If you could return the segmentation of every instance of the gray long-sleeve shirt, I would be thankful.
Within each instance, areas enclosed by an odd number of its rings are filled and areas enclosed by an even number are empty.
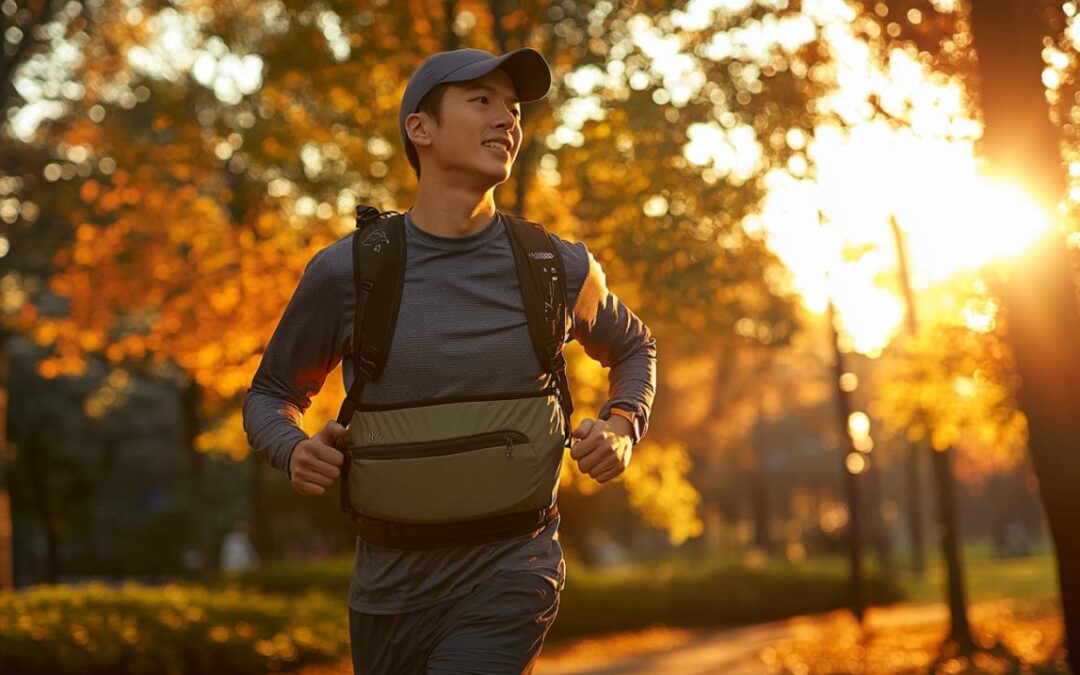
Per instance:
[[[392,404],[458,396],[480,396],[542,389],[555,383],[540,366],[531,343],[514,262],[503,219],[498,215],[481,231],[459,238],[437,236],[419,229],[406,214],[406,266],[399,315],[384,369],[379,379],[365,385],[361,403]],[[346,390],[353,381],[351,349],[355,294],[350,238],[346,236],[318,252],[310,261],[266,349],[243,406],[243,424],[252,449],[276,468],[286,470],[293,447],[309,437],[301,428],[302,415],[332,370],[341,362]],[[358,539],[349,599],[353,611],[390,615],[414,610],[469,593],[474,585],[498,571],[530,569],[562,588],[566,576],[555,518],[537,538],[525,536],[485,545],[414,551],[374,547]],[[634,413],[643,436],[647,429],[655,390],[656,341],[645,324],[607,288],[603,270],[584,245],[554,237],[566,269],[569,307],[573,308],[569,338],[578,340],[588,355],[609,368],[609,397],[595,416],[604,417],[612,406]]]

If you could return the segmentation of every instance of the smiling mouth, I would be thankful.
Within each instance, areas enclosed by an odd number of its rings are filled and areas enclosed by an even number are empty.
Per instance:
[[[481,144],[482,146],[494,152],[504,155],[509,156],[510,153],[508,148],[500,143],[493,142]]]

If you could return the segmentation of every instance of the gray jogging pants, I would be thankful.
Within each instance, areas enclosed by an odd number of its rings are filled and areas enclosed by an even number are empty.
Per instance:
[[[539,575],[528,571],[498,572],[480,584],[468,595],[417,611],[396,615],[372,615],[349,610],[351,650],[355,675],[524,675],[530,673],[559,608],[559,593],[550,582]]]

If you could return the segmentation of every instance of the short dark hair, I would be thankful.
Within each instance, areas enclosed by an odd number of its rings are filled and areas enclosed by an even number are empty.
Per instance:
[[[449,87],[449,83],[440,83],[430,90],[421,100],[417,108],[417,112],[423,112],[433,117],[437,124],[441,124],[441,106],[445,93]],[[411,153],[406,153],[413,156],[409,158],[418,177],[420,176],[420,164],[418,154],[415,148],[410,141]],[[413,161],[415,157],[415,164]]]
[[[424,112],[434,117],[437,123],[441,122],[440,114],[442,101],[446,92],[449,87],[449,83],[441,83],[437,85],[422,98],[417,108],[417,112]]]

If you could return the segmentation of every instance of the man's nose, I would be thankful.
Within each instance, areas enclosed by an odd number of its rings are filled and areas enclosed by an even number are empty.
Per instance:
[[[512,111],[505,108],[496,118],[496,125],[501,128],[512,128],[516,122],[516,118]]]

